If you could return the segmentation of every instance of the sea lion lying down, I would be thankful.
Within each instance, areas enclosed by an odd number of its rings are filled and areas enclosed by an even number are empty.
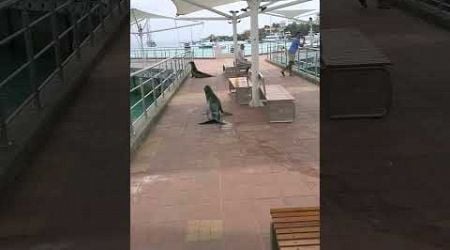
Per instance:
[[[201,124],[199,125],[208,124],[212,124],[216,123],[221,124],[225,124],[222,120],[222,116],[228,115],[232,115],[233,114],[223,111],[222,106],[220,100],[215,94],[212,89],[209,85],[204,86],[204,90],[207,102],[208,107],[207,112],[208,118],[209,120],[198,124]]]
[[[188,63],[191,65],[191,77],[200,78],[214,77],[212,75],[199,71],[196,66],[194,62],[193,63],[192,61]]]

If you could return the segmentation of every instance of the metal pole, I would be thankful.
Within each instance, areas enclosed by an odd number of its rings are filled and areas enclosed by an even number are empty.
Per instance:
[[[139,80],[138,81],[140,86],[141,100],[142,105],[144,114],[146,119],[147,119],[146,105],[145,100],[145,93],[143,85],[143,81],[141,77],[138,77]]]
[[[315,55],[314,65],[315,71],[315,75],[317,78],[318,74],[318,64],[319,66],[318,61],[318,54],[316,50]]]
[[[90,40],[91,46],[94,46],[94,39],[95,41],[94,34],[94,30],[92,16],[92,9],[89,9],[88,12],[88,17],[87,15],[88,22],[88,26],[90,33]]]
[[[311,16],[309,19],[310,32],[309,30],[310,36],[310,46],[313,47],[313,39],[314,41],[313,37],[314,39],[313,32],[313,21]]]
[[[61,62],[61,52],[60,54],[61,48],[60,43],[58,35],[56,10],[57,2],[56,0],[53,0],[52,13],[51,20],[52,28],[52,32],[54,45],[55,57],[55,61],[57,66],[59,70],[60,77],[64,83],[64,77],[63,70]]]
[[[26,52],[28,60],[30,63],[28,67],[29,67],[29,79],[32,87],[35,94],[35,101],[38,108],[40,109],[42,106],[40,99],[39,87],[36,82],[36,72],[35,65],[34,54],[31,31],[29,25],[30,21],[29,19],[29,15],[27,10],[22,10],[22,20],[25,27],[24,36],[26,48]]]
[[[156,107],[157,106],[158,106],[156,93],[155,86],[155,80],[153,79],[151,80],[152,86],[153,101]]]
[[[229,11],[231,12],[233,17],[232,18],[233,33],[233,37],[234,55],[235,61],[237,60],[238,54],[238,49],[237,32],[237,16],[236,18],[237,11]]]
[[[72,10],[71,15],[73,30],[73,48],[78,58],[78,60],[81,56],[81,54],[79,48],[80,44],[79,43],[79,38],[78,21],[76,17],[74,12]]]
[[[251,16],[251,40],[252,62],[252,73],[251,77],[252,87],[252,101],[248,104],[252,107],[258,107],[262,106],[262,102],[260,101],[259,92],[259,83],[258,79],[259,65],[259,50],[258,43],[259,45],[258,22],[258,15],[260,0],[248,0],[248,4],[250,8]]]
[[[6,149],[10,146],[12,145],[12,140],[11,142],[8,138],[6,121],[7,117],[6,107],[7,97],[6,93],[1,93],[0,91],[0,149]]]

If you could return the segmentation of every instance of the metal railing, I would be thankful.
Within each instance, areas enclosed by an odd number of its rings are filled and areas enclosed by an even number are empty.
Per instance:
[[[193,56],[194,58],[201,59],[213,59],[217,56],[214,48],[206,48],[192,47],[188,49],[173,47],[160,47],[156,48],[132,49],[130,51],[130,59],[162,59],[172,57],[183,52],[189,51]],[[271,43],[264,43],[259,45],[259,54],[265,54],[269,53],[270,49]],[[226,44],[222,46],[221,51],[222,54],[233,54],[233,49],[234,49],[232,44]],[[251,56],[251,44],[245,44],[245,56]],[[285,43],[289,44],[288,42]]]
[[[291,70],[301,73],[306,74],[315,78],[320,79],[320,49],[311,47],[304,47],[299,49],[295,57],[295,62]],[[289,44],[285,42],[284,43],[276,42],[277,43],[272,43],[267,54],[267,59],[272,62],[281,66],[285,66],[288,64],[288,60],[287,51],[289,47]]]
[[[0,70],[0,145],[6,147],[12,143],[8,137],[7,125],[18,116],[26,106],[33,104],[39,112],[45,107],[41,100],[41,91],[55,76],[59,75],[63,85],[65,82],[63,68],[73,58],[80,60],[80,48],[90,45],[94,46],[96,40],[94,36],[96,30],[105,28],[104,22],[117,8],[119,12],[127,11],[122,5],[128,0],[62,0],[40,1],[13,0],[0,3],[0,13],[9,15],[1,15],[3,24],[0,29],[7,30],[6,34],[0,35],[0,54],[4,61]]]
[[[430,6],[434,7],[442,11],[447,13],[447,15],[449,11],[450,13],[450,1],[446,0],[416,0],[416,1],[427,5]]]
[[[184,79],[190,71],[189,62],[193,60],[192,54],[188,53],[182,52],[148,67],[135,71],[130,74],[130,108],[131,132],[134,133],[135,124],[143,120],[153,119],[149,115],[150,111],[165,104],[165,97],[175,90]]]

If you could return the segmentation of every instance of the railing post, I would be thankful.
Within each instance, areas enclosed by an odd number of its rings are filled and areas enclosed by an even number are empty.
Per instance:
[[[55,60],[57,67],[58,68],[61,80],[64,82],[64,77],[62,65],[61,60],[61,49],[59,36],[58,34],[56,9],[57,7],[57,0],[53,0],[52,3],[52,11],[51,9],[52,14],[51,19],[52,31],[54,47],[55,56]]]
[[[29,15],[27,10],[22,10],[22,18],[23,24],[25,27],[24,36],[26,48],[26,52],[29,64],[29,79],[32,86],[35,96],[35,100],[36,104],[39,109],[42,107],[40,99],[39,87],[36,82],[36,73],[34,55],[33,45],[32,41],[32,36],[29,25],[30,23]]]
[[[139,80],[138,80],[140,88],[141,100],[142,105],[144,114],[146,119],[147,119],[146,105],[145,100],[145,93],[143,85],[143,81],[141,77],[138,77]]]
[[[88,18],[88,27],[90,35],[89,34],[90,42],[91,46],[94,46],[95,39],[93,22],[92,17],[92,7],[91,9],[89,5],[87,20]]]
[[[102,30],[105,34],[106,30],[106,28],[104,20],[106,17],[107,16],[102,14],[104,14],[103,11],[107,8],[104,8],[106,4],[104,3],[100,3],[98,4],[101,6],[98,9],[100,20],[102,28]],[[100,4],[104,4],[102,5],[100,5]]]
[[[307,72],[308,72],[308,65],[309,61],[308,56],[308,49],[306,49],[305,58],[305,64],[304,71]]]
[[[7,119],[6,104],[6,99],[7,97],[5,93],[0,93],[0,149],[6,149],[10,147],[13,143],[8,137],[6,119]]]
[[[156,94],[155,90],[156,92],[155,86],[155,82],[153,77],[151,81],[152,86],[152,90],[153,98],[155,106],[158,106],[157,98]]]
[[[318,77],[318,64],[319,66],[318,59],[318,51],[316,51],[315,56],[314,64],[315,72],[315,76]]]
[[[78,24],[78,20],[76,17],[75,13],[72,11],[71,13],[71,17],[73,29],[72,28],[73,34],[73,46],[78,59],[80,59],[81,55],[80,50],[79,35]],[[72,4],[74,3],[72,0]]]

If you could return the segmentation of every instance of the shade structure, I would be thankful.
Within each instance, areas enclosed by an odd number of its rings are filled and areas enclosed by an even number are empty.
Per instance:
[[[241,1],[242,0],[172,0],[172,1],[176,7],[177,11],[177,15],[184,15],[192,13],[201,10],[211,8],[211,9],[217,6],[233,3]]]
[[[139,21],[143,19],[149,18],[156,19],[173,19],[175,18],[160,15],[152,13],[149,13],[135,8],[131,8],[130,11],[130,24],[135,24],[137,19],[137,21]]]
[[[314,13],[312,12],[317,10],[311,9],[294,9],[290,10],[274,10],[269,12],[281,15],[289,18],[293,18],[306,13],[311,12],[312,15]]]
[[[267,9],[268,12],[306,2],[312,0],[296,0],[292,1],[280,0],[246,0],[249,12],[236,16],[233,12],[233,16],[215,9],[214,7],[237,2],[241,2],[238,0],[172,0],[177,10],[177,15],[184,15],[203,10],[208,10],[225,17],[232,21],[233,27],[233,34],[235,50],[237,49],[236,28],[236,20],[242,18],[250,16],[251,22],[251,38],[252,52],[251,61],[252,65],[251,70],[252,74],[251,79],[252,83],[252,99],[249,105],[253,107],[257,107],[262,106],[259,96],[259,83],[258,79],[259,67],[259,50],[258,43],[259,45],[258,24],[258,14]],[[269,6],[278,2],[285,2],[277,6]],[[298,15],[305,13],[304,11]],[[263,5],[260,3],[266,3]]]

